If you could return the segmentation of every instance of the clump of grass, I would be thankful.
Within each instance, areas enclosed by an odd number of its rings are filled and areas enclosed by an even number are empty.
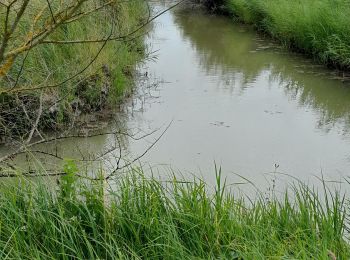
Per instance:
[[[0,258],[23,259],[66,259],[70,258],[85,259],[247,259],[329,259],[329,255],[334,255],[342,259],[349,259],[350,249],[344,238],[346,210],[344,199],[336,193],[328,194],[323,199],[311,189],[302,184],[293,185],[282,199],[272,198],[266,199],[258,195],[256,199],[248,200],[230,193],[222,179],[220,171],[217,172],[217,184],[214,191],[208,191],[206,184],[198,179],[191,182],[181,182],[174,177],[172,181],[162,182],[154,178],[146,177],[141,170],[133,169],[124,177],[119,178],[114,185],[114,192],[105,192],[106,186],[102,181],[83,185],[75,176],[78,170],[71,162],[65,168],[66,176],[62,177],[58,192],[54,192],[44,185],[32,185],[20,178],[14,181],[15,185],[3,186],[0,198]]]
[[[30,88],[43,87],[43,113],[38,128],[57,128],[72,120],[77,109],[84,113],[99,110],[124,99],[127,94],[131,91],[133,70],[135,66],[144,56],[144,46],[143,39],[135,34],[133,39],[114,41],[106,43],[58,44],[43,44],[34,48],[17,59],[6,76],[0,79],[0,87],[2,91],[0,95],[0,136],[13,134],[20,135],[30,130],[39,110],[39,101],[42,90],[31,91]],[[48,39],[55,41],[86,40],[105,39],[110,33],[113,27],[113,35],[127,35],[146,22],[147,10],[144,0],[116,2],[101,9],[74,22],[67,23],[58,28]],[[15,46],[30,32],[33,22],[33,14],[37,13],[47,5],[47,0],[30,1],[17,29],[8,46]],[[95,7],[103,5],[104,1],[92,0],[87,2],[80,8],[82,13]],[[19,89],[29,89],[25,93],[13,94],[7,94],[5,90],[13,90],[14,86]],[[53,9],[62,4],[62,1],[53,1],[51,4]],[[0,18],[0,30],[3,27],[5,16]],[[60,84],[55,88],[45,88],[45,86]],[[27,111],[22,111],[23,104]],[[50,16],[49,10],[44,14]],[[137,33],[142,35],[142,29]]]
[[[45,84],[53,84],[61,82],[80,71],[86,66],[95,58],[103,43],[83,43],[81,44],[42,44],[31,50],[25,58],[25,63],[17,87],[22,86],[30,87]],[[147,11],[145,4],[143,0],[134,0],[136,1],[117,2],[112,5],[108,5],[89,15],[84,16],[76,21],[67,23],[58,28],[48,39],[55,41],[64,41],[104,39],[109,35],[113,24],[113,35],[126,35],[145,22]],[[87,75],[97,74],[103,65],[109,66],[112,71],[134,65],[135,61],[140,58],[140,53],[136,53],[136,49],[142,49],[142,39],[130,41],[114,41],[108,42],[96,59],[87,69],[84,73],[79,74],[78,80],[84,79]],[[33,22],[33,15],[47,5],[46,0],[34,0],[29,3],[26,11],[20,22],[20,26],[9,45],[15,46],[25,38],[31,30]],[[6,87],[8,80],[17,75],[22,65],[22,57],[20,57],[13,67],[8,76],[2,82],[2,87]],[[101,5],[100,1],[91,0],[86,2],[81,8],[80,12],[87,11],[97,6]],[[54,2],[50,4],[54,10],[56,6],[63,5],[59,2]],[[73,87],[69,84],[63,84],[66,88]],[[0,28],[1,30],[4,23],[1,23]],[[60,88],[63,92],[67,89]],[[46,15],[51,14],[47,11]],[[1,20],[6,19],[3,16]]]
[[[325,0],[315,1],[311,0],[299,1],[277,0],[209,0],[210,6],[217,5],[221,5],[237,19],[245,23],[252,24],[261,30],[269,34],[283,43],[287,46],[310,55],[321,62],[325,64],[345,69],[350,69],[350,16],[349,18],[350,6],[349,1],[345,0]]]

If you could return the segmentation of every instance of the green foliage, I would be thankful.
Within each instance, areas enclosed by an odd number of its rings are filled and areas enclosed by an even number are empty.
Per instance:
[[[43,44],[37,46],[26,54],[18,57],[6,77],[0,78],[0,88],[5,91],[14,89],[15,79],[19,76],[15,89],[28,89],[25,93],[13,94],[0,94],[0,136],[13,134],[15,137],[24,134],[30,130],[36,118],[40,100],[41,90],[34,91],[30,89],[41,86],[43,90],[43,112],[38,127],[42,129],[57,129],[74,119],[75,112],[89,113],[114,105],[122,100],[124,96],[133,86],[132,81],[134,67],[144,56],[144,44],[141,36],[134,39],[111,41],[105,44],[101,51],[102,43],[56,44]],[[144,23],[147,15],[146,3],[142,0],[116,2],[101,9],[74,22],[67,23],[58,28],[48,39],[55,41],[65,41],[105,39],[113,27],[114,35],[127,35]],[[48,2],[44,0],[34,0],[29,2],[27,9],[11,42],[12,45],[21,40],[31,29],[34,14],[40,11]],[[103,5],[104,1],[92,0],[86,2],[79,11],[83,12]],[[63,3],[61,1],[52,1],[52,7]],[[4,23],[5,16],[0,18],[0,30]],[[28,115],[23,112],[22,103],[27,107]],[[46,85],[60,85],[55,88],[45,88]],[[142,29],[134,36],[142,34]]]
[[[230,12],[233,17],[245,23],[252,24],[261,30],[267,33],[287,46],[312,56],[316,59],[323,63],[345,69],[350,69],[350,3],[346,0],[322,0],[318,1],[310,0],[300,1],[278,0],[225,0],[225,4],[226,10]],[[213,1],[221,4],[221,0]]]
[[[62,197],[67,199],[75,197],[76,193],[76,184],[77,178],[76,173],[77,175],[78,169],[76,163],[72,160],[67,160],[63,168],[63,170],[65,174],[61,179],[61,192],[60,194]]]
[[[40,86],[44,83],[48,85],[52,85],[61,82],[70,77],[78,74],[77,79],[73,80],[59,88],[65,94],[74,87],[74,85],[89,76],[101,73],[101,67],[105,65],[109,66],[112,70],[117,67],[123,67],[129,65],[130,62],[134,63],[137,55],[125,52],[132,52],[127,46],[138,44],[138,48],[142,48],[142,41],[135,40],[129,41],[112,41],[106,44],[97,58],[83,73],[78,73],[84,68],[95,58],[103,43],[59,44],[46,44],[40,45],[31,50],[26,58],[21,76],[18,83],[17,87],[31,87]],[[141,25],[147,13],[147,9],[143,0],[135,0],[131,1],[117,2],[112,5],[107,5],[103,8],[74,22],[70,22],[63,25],[51,35],[49,39],[55,41],[93,40],[106,38],[110,33],[112,23],[115,24],[113,28],[115,35],[126,35]],[[16,36],[19,41],[30,32],[33,21],[33,15],[47,5],[46,0],[35,0],[30,2],[24,15],[21,20],[20,28],[16,32]],[[104,1],[92,0],[86,2],[79,11],[83,13],[94,8],[101,5]],[[17,74],[21,69],[23,56],[19,58],[14,65],[8,76],[12,78],[16,78]],[[2,88],[6,87],[8,83],[5,78],[0,82]],[[52,8],[63,3],[57,2],[52,2]],[[6,19],[3,16],[1,20]],[[0,28],[4,25],[1,23]]]
[[[126,177],[121,177],[113,184],[114,192],[105,192],[106,185],[103,180],[89,183],[78,181],[74,177],[78,170],[73,162],[67,162],[65,169],[67,175],[61,180],[60,189],[69,191],[77,196],[58,196],[42,183],[32,184],[19,180],[13,185],[3,188],[0,197],[0,259],[72,259],[221,259],[329,259],[329,254],[334,254],[340,259],[350,259],[350,247],[344,239],[346,208],[344,200],[338,193],[325,192],[320,194],[300,183],[293,186],[280,198],[271,197],[267,199],[259,193],[255,199],[247,200],[230,192],[221,176],[221,170],[217,169],[217,184],[215,190],[208,190],[204,181],[183,182],[173,177],[173,181],[163,182],[146,176],[139,170],[131,170]]]

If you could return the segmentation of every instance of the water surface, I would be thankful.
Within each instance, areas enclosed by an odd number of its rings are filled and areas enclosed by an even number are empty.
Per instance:
[[[140,111],[133,114],[127,123],[130,128],[137,126],[143,129],[154,129],[174,120],[166,134],[142,160],[153,165],[170,165],[177,169],[199,173],[206,179],[213,180],[214,162],[221,165],[228,179],[233,181],[238,174],[257,181],[263,180],[266,173],[277,171],[307,180],[314,176],[323,175],[333,180],[339,180],[340,176],[346,176],[350,168],[350,141],[349,137],[350,107],[350,84],[334,71],[330,71],[299,55],[288,52],[270,40],[260,36],[247,26],[234,24],[229,18],[205,14],[199,11],[192,10],[178,11],[161,15],[147,41],[157,51],[157,60],[146,63],[143,70],[148,72],[150,80],[160,80],[164,82],[153,94],[158,97]],[[143,150],[146,145],[130,143],[130,150],[136,154]]]
[[[237,182],[240,175],[260,185],[267,179],[275,178],[267,174],[276,171],[305,180],[310,180],[322,175],[331,180],[338,180],[343,176],[347,176],[350,168],[350,84],[336,72],[328,70],[297,54],[288,52],[275,43],[259,35],[247,26],[235,24],[228,18],[206,14],[199,10],[184,9],[166,13],[157,20],[146,40],[150,51],[156,51],[157,59],[149,60],[140,66],[140,78],[137,88],[142,98],[135,98],[126,105],[126,115],[120,115],[117,124],[112,123],[110,129],[120,124],[125,129],[137,129],[142,132],[146,133],[159,128],[163,129],[172,120],[171,126],[165,134],[149,152],[140,159],[140,163],[158,167],[162,171],[161,165],[178,170],[186,176],[193,173],[211,183],[214,181],[214,162],[221,167],[229,183]],[[66,157],[82,155],[86,158],[91,154],[107,151],[116,141],[110,136],[99,136],[93,139],[79,140],[72,139],[61,142],[59,150]],[[123,143],[131,159],[141,155],[161,132],[161,130],[141,141],[135,141],[124,136]],[[109,160],[108,167],[114,168],[117,160]],[[158,10],[167,6],[157,6]]]

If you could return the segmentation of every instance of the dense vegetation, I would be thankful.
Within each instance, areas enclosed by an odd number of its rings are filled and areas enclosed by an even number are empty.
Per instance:
[[[148,178],[140,171],[135,169],[128,172],[126,177],[118,177],[113,188],[114,192],[106,192],[107,186],[102,180],[83,184],[75,178],[78,169],[70,162],[65,168],[67,175],[62,177],[59,190],[55,192],[46,185],[34,184],[20,178],[14,180],[12,184],[1,188],[0,203],[0,255],[2,259],[150,259],[336,259],[349,259],[350,249],[344,239],[346,208],[343,198],[335,193],[324,193],[320,196],[302,184],[295,185],[280,199],[258,195],[255,200],[246,200],[242,197],[230,194],[218,171],[216,189],[208,191],[207,186],[199,180],[191,182],[183,182],[174,178],[168,182],[162,182],[153,178]]]
[[[142,36],[142,29],[133,34],[131,33],[147,22],[147,9],[144,0],[126,1],[100,1],[96,0],[62,1],[53,1],[39,0],[29,1],[7,1],[0,5],[0,47],[5,47],[2,61],[0,56],[0,137],[21,136],[30,130],[37,118],[40,110],[39,129],[59,127],[73,120],[80,114],[98,111],[119,100],[131,86],[131,78],[135,64],[144,57],[144,49]],[[10,38],[5,36],[12,22],[15,25],[16,18],[22,5],[26,8]],[[69,13],[73,6],[80,4],[73,12]],[[109,37],[118,39],[111,41],[103,41]],[[96,42],[83,42],[90,40],[100,40]],[[36,45],[36,39],[40,39],[40,43]],[[118,38],[130,34],[130,37]],[[8,9],[9,17],[5,15]],[[6,21],[9,25],[5,29]],[[15,56],[10,54],[19,52]],[[44,39],[39,38],[46,34]]]
[[[319,193],[299,182],[292,186],[281,196],[258,193],[251,199],[234,193],[234,186],[227,187],[218,169],[215,189],[210,189],[202,180],[182,181],[173,176],[167,181],[161,181],[146,175],[139,169],[131,169],[122,176],[108,180],[91,180],[72,162],[67,162],[56,183],[38,178],[33,181],[20,176],[1,182],[0,207],[0,259],[267,259],[350,259],[350,248],[348,243],[348,202],[346,198],[335,192],[329,192],[326,187]],[[119,41],[104,42],[96,44],[46,44],[22,54],[14,63],[0,63],[0,135],[25,135],[26,130],[33,129],[33,122],[40,118],[37,128],[53,128],[70,121],[73,117],[103,109],[108,103],[118,101],[130,84],[133,66],[144,56],[141,32],[133,37]],[[210,8],[219,9],[225,4],[225,9],[244,22],[251,23],[292,47],[309,53],[326,63],[348,68],[350,64],[348,51],[349,35],[345,23],[347,16],[343,13],[350,10],[345,1],[310,1],[289,3],[285,0],[266,1],[260,0],[229,0],[225,3],[216,1],[207,3]],[[119,35],[126,35],[145,22],[146,9],[142,1],[121,1],[109,9],[101,8],[98,12],[75,23],[69,22],[50,37],[49,41],[70,41],[74,39],[95,39],[109,34],[111,19]],[[22,18],[21,25],[9,44],[15,46],[32,25],[33,16],[46,1],[32,0],[27,15]],[[50,19],[50,9],[59,8],[54,5],[45,10],[46,18]],[[19,172],[13,166],[9,171],[15,175]],[[92,5],[103,3],[109,2],[95,0]],[[91,6],[87,5],[80,12],[86,12]],[[73,75],[75,80],[64,81]],[[28,149],[29,139],[23,147]],[[59,84],[57,88],[46,87]]]
[[[321,62],[328,65],[344,69],[350,69],[350,2],[346,0],[323,0],[317,1],[311,0],[299,1],[277,0],[208,0],[203,2],[210,8],[227,12],[240,21],[246,23],[253,24],[257,29],[267,33],[287,46],[310,55]]]

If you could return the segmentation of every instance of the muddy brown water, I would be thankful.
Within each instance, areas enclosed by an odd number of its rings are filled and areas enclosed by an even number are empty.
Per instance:
[[[349,175],[350,165],[350,83],[337,72],[328,70],[297,54],[288,52],[272,41],[258,34],[250,27],[233,23],[228,17],[209,15],[201,11],[188,9],[167,12],[157,20],[146,40],[150,51],[156,51],[156,59],[149,60],[140,65],[139,71],[142,76],[138,83],[138,87],[150,95],[143,100],[136,99],[126,105],[126,114],[122,118],[124,128],[137,129],[146,133],[158,128],[163,129],[172,120],[171,126],[156,144],[139,162],[147,166],[156,167],[158,172],[167,171],[171,168],[186,176],[194,174],[203,178],[211,184],[214,180],[214,163],[221,166],[228,183],[244,182],[246,178],[259,185],[284,175],[271,173],[276,172],[290,175],[303,180],[314,181],[321,175],[328,180],[338,181],[343,177]],[[71,140],[63,142],[61,149],[69,155],[75,153],[74,149],[83,143],[84,147],[78,152],[93,153],[99,150],[106,150],[112,141],[110,137],[101,136],[90,140]],[[136,141],[126,138],[124,143],[131,160],[144,152],[161,130],[141,141]],[[160,10],[166,6],[156,6]],[[109,166],[113,167],[113,159]]]

